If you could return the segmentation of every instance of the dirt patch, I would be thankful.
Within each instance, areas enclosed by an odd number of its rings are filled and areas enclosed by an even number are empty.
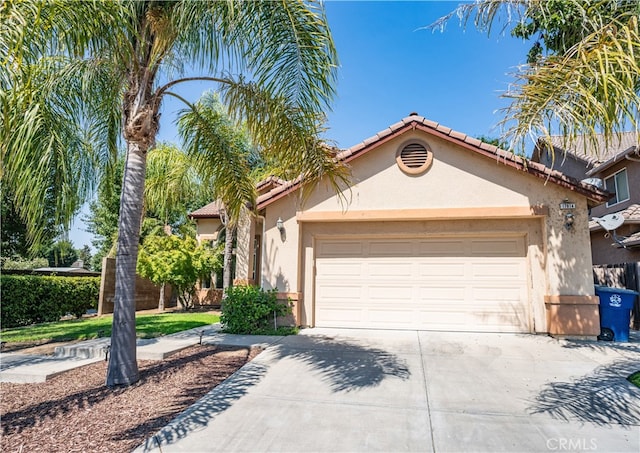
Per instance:
[[[139,361],[141,380],[132,386],[109,389],[104,386],[107,364],[103,361],[63,373],[44,383],[32,384],[20,384],[0,383],[0,416],[2,420],[2,437],[0,441],[0,452],[49,452],[56,451],[129,452],[258,354],[260,349],[236,348],[204,345],[190,347],[163,361]]]

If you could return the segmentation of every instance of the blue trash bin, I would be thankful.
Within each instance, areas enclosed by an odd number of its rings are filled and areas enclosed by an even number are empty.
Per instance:
[[[635,299],[640,293],[631,290],[595,285],[595,291],[600,300],[599,308],[600,314],[600,323],[602,332],[601,336],[605,339],[622,342],[628,342],[629,337],[631,310],[633,309]],[[613,334],[613,338],[607,338],[607,329]]]

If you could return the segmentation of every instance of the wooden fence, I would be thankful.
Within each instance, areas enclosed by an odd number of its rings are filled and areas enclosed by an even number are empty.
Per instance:
[[[631,262],[627,263],[608,265],[593,265],[593,274],[595,284],[619,288],[624,288],[640,292],[640,262]],[[635,304],[632,314],[632,318],[631,327],[636,330],[640,330],[640,297],[636,297]]]

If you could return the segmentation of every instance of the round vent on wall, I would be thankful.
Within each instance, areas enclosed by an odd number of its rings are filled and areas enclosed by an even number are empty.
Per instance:
[[[431,165],[433,158],[433,154],[427,144],[419,141],[409,141],[400,146],[396,154],[396,161],[401,170],[408,174],[415,175],[425,172]]]

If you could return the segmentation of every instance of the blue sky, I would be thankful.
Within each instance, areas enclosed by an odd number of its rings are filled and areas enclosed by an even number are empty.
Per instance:
[[[508,87],[517,66],[524,63],[530,44],[495,31],[490,37],[478,31],[471,25],[463,29],[456,18],[451,21],[443,32],[421,29],[454,9],[461,2],[423,1],[329,1],[324,4],[340,61],[336,99],[328,118],[326,138],[343,149],[354,145],[414,112],[454,129],[473,136],[499,136],[499,131],[492,129],[501,118],[498,110],[508,104],[500,96]],[[174,122],[176,112],[183,107],[171,99],[163,107],[159,140],[179,143]],[[85,232],[81,221],[76,221],[70,232],[70,239],[77,248],[90,243],[91,235]],[[216,88],[202,83],[194,83],[181,87],[180,94],[194,102],[204,90]]]

